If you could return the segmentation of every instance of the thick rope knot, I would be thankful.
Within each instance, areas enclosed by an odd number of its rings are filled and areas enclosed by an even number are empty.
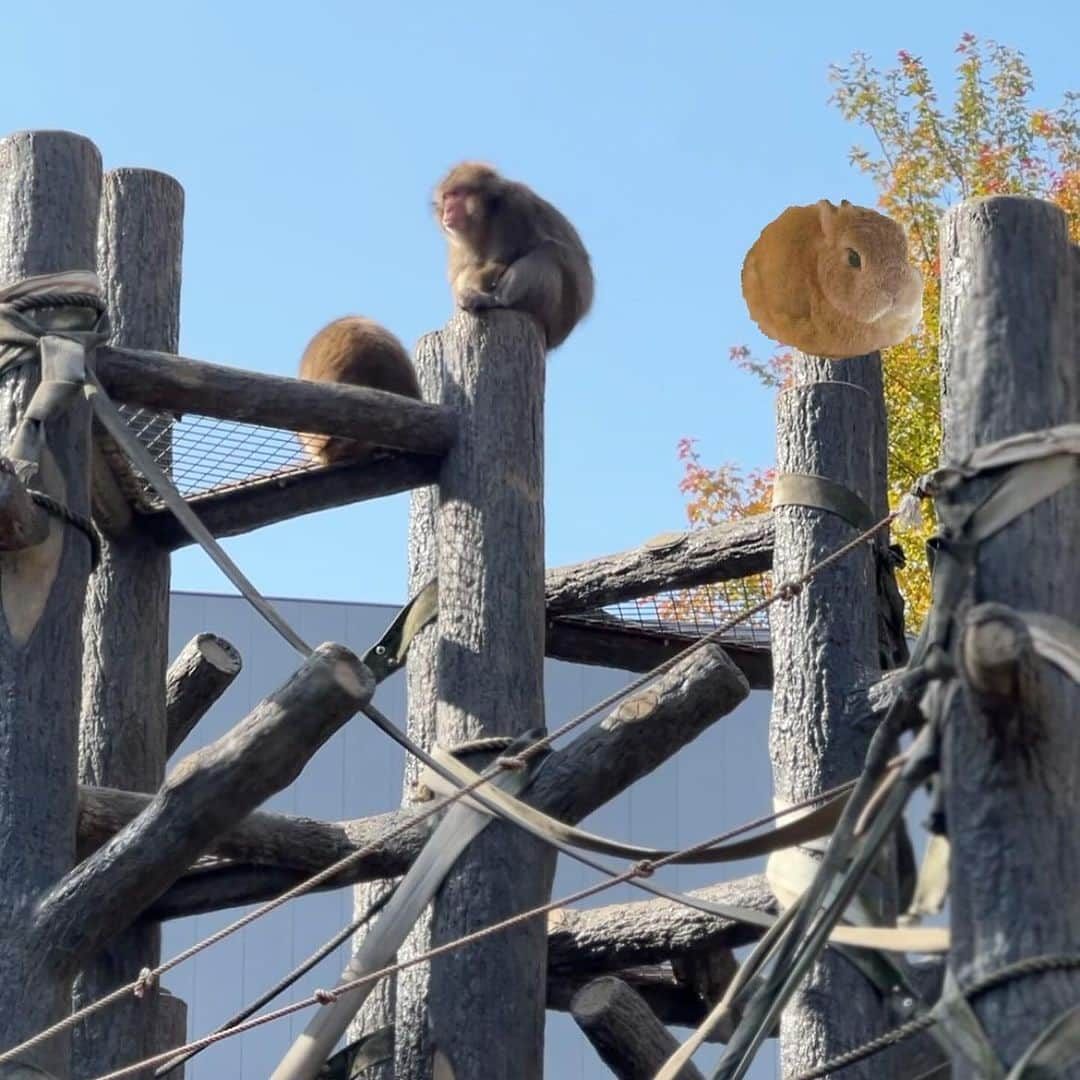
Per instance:
[[[804,585],[802,581],[788,581],[780,584],[776,589],[776,594],[783,602],[790,602],[802,592]]]
[[[147,967],[141,969],[132,992],[136,997],[141,999],[154,987],[157,982],[157,976],[154,971]]]
[[[323,1006],[334,1004],[337,1000],[337,995],[334,991],[318,988],[313,991],[313,997]]]
[[[632,870],[633,876],[645,878],[650,877],[655,873],[656,865],[652,860],[640,860],[633,865]]]

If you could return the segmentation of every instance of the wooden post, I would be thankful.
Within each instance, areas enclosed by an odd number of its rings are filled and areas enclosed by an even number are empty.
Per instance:
[[[570,1011],[575,1021],[618,1080],[650,1080],[678,1048],[678,1041],[657,1018],[641,995],[619,978],[604,976],[590,982],[576,993],[570,1004]],[[679,1080],[704,1080],[703,1075],[691,1062],[680,1069]]]
[[[975,670],[968,670],[967,694],[958,695],[945,726],[944,766],[946,822],[951,844],[951,970],[961,986],[1019,960],[1039,955],[1075,953],[1080,936],[1080,744],[1075,727],[1080,713],[1080,688],[1055,667],[1029,656],[1018,639],[1004,714]],[[958,461],[974,449],[1014,434],[1080,421],[1080,249],[1068,243],[1065,214],[1047,202],[1014,196],[968,201],[946,213],[942,231],[942,296],[941,343],[944,461]],[[1075,481],[983,542],[976,557],[973,599],[1058,616],[1077,624],[1080,602],[1075,540],[1080,529],[1080,486]],[[970,1003],[1006,1069],[1051,1021],[1080,998],[1080,971],[1024,976],[978,996]],[[979,653],[990,661],[987,641],[1005,642],[1008,619],[971,618],[961,663]],[[970,1063],[956,1060],[953,1075],[961,1080],[977,1075]],[[1014,742],[1001,737],[1001,715],[1010,719]]]
[[[518,312],[494,311],[479,319],[459,312],[442,332],[426,337],[419,350],[442,375],[442,402],[459,412],[459,434],[441,469],[435,532],[440,599],[437,632],[437,696],[434,727],[439,743],[449,746],[482,736],[517,734],[544,725],[543,413],[545,354],[535,322]],[[397,1080],[426,1080],[431,1077],[513,1076],[525,1080],[542,1076],[546,970],[546,930],[542,919],[534,921],[442,957],[413,977],[399,979],[396,1033]],[[498,821],[487,828],[460,859],[434,902],[430,930],[422,926],[410,941],[413,949],[424,936],[434,945],[545,902],[550,891],[555,856],[541,843]],[[425,722],[413,712],[414,730]]]
[[[868,543],[816,576],[794,599],[775,605],[770,612],[774,686],[769,739],[776,797],[788,805],[855,777],[862,769],[871,729],[856,712],[862,691],[880,677],[873,547]],[[876,512],[884,504],[884,470],[876,459],[885,441],[878,428],[884,416],[879,354],[836,361],[795,353],[795,383],[778,400],[778,472],[812,474],[847,486]],[[781,1051],[784,1077],[795,1076],[887,1029],[888,1015],[875,989],[848,960],[829,950],[791,1001],[781,1022]],[[834,513],[802,506],[777,506],[774,510],[774,581],[778,584],[799,574],[855,536],[856,529]],[[879,1063],[873,1059],[844,1071],[845,1079],[880,1077]]]
[[[169,611],[170,555],[141,532],[136,517],[124,535],[104,539],[101,563],[90,581],[83,624],[84,648],[83,692],[79,754],[79,780],[84,784],[147,792],[156,791],[163,777],[166,758],[166,672]],[[183,190],[177,181],[163,173],[140,169],[117,169],[105,174],[98,234],[98,268],[108,302],[113,344],[174,352],[178,349],[183,207]],[[74,1031],[73,1077],[95,1077],[165,1048],[159,1041],[156,988],[140,999],[133,997],[89,1018]],[[160,932],[158,924],[143,922],[118,937],[76,980],[73,1003],[77,1009],[135,978],[143,967],[153,967],[160,961]],[[157,431],[158,442],[171,442],[171,421],[164,417]]]
[[[165,688],[166,736],[166,757],[175,752],[198,723],[236,678],[242,667],[242,659],[237,649],[225,639],[211,633],[200,633],[188,642],[170,665],[166,674]]]
[[[52,517],[48,541],[24,551],[0,553],[0,867],[0,1047],[12,1046],[70,1011],[72,971],[61,966],[32,931],[34,907],[44,892],[72,867],[75,855],[77,800],[77,747],[81,661],[81,625],[91,548],[81,532]],[[64,132],[22,132],[0,140],[0,283],[9,284],[26,276],[95,267],[95,243],[101,186],[101,155],[86,138]],[[49,421],[40,472],[33,483],[84,516],[89,513],[90,415],[85,400],[77,396],[64,413]],[[40,366],[32,361],[0,375],[0,424],[6,444],[40,380]],[[59,1078],[69,1077],[70,1042],[60,1037],[27,1054],[26,1062]]]

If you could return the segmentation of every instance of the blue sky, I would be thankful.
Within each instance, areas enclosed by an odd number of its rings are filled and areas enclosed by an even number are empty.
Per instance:
[[[482,4],[386,3],[83,3],[41,1],[4,11],[5,92],[0,103],[0,131],[67,127],[95,140],[109,167],[146,166],[173,174],[187,191],[181,348],[186,355],[268,372],[293,374],[306,340],[327,320],[354,311],[377,317],[411,346],[451,314],[442,241],[428,212],[429,191],[445,167],[464,157],[484,157],[563,207],[591,249],[598,283],[594,313],[549,360],[546,431],[547,560],[549,567],[629,547],[660,531],[686,527],[676,442],[697,435],[706,462],[772,463],[773,395],[728,362],[729,346],[744,342],[763,355],[769,347],[746,315],[738,285],[742,257],[762,227],[787,205],[825,197],[874,204],[873,186],[846,161],[851,144],[868,140],[829,104],[828,65],[866,50],[879,68],[891,67],[901,47],[925,58],[939,86],[951,81],[955,44],[964,30],[1022,49],[1034,70],[1038,102],[1056,106],[1064,89],[1080,89],[1075,59],[1080,13],[1058,3],[759,4],[567,2]],[[270,595],[396,602],[404,598],[407,495],[312,515],[225,544],[259,588]],[[174,586],[185,590],[232,591],[203,553],[189,549],[174,558]]]

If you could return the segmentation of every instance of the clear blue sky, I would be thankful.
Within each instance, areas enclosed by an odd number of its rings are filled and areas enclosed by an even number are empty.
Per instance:
[[[764,224],[789,204],[827,197],[873,204],[871,183],[847,163],[848,148],[868,138],[828,105],[827,67],[861,48],[884,69],[902,47],[926,59],[938,84],[952,80],[955,43],[965,29],[1022,49],[1035,71],[1038,100],[1054,106],[1065,88],[1080,88],[1076,57],[1080,12],[1060,3],[726,4],[717,2],[369,3],[38,2],[6,9],[0,132],[46,127],[74,129],[96,141],[108,167],[142,165],[174,174],[187,191],[181,348],[190,357],[291,375],[307,339],[328,319],[350,312],[368,313],[390,327],[411,347],[423,332],[443,325],[452,308],[444,275],[444,245],[427,210],[430,188],[447,165],[466,156],[484,157],[552,199],[574,220],[592,252],[598,284],[595,312],[549,362],[546,439],[547,561],[551,566],[633,546],[657,532],[686,526],[675,443],[682,435],[698,435],[705,460],[771,464],[774,432],[772,395],[727,361],[731,344],[768,348],[745,313],[737,281],[743,255]],[[226,543],[258,588],[272,595],[396,602],[404,598],[407,495],[313,515]],[[203,553],[188,549],[174,559],[174,585],[181,589],[231,590]]]

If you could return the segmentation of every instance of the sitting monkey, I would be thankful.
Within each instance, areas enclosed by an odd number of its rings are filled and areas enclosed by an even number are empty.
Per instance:
[[[370,319],[360,316],[347,316],[331,322],[313,337],[301,358],[299,378],[315,381],[332,381],[373,388],[417,399],[422,397],[414,367],[403,345],[392,333]],[[317,462],[326,465],[347,461],[358,463],[370,460],[375,445],[342,437],[301,433],[298,437],[306,453]]]
[[[453,167],[438,185],[433,199],[435,216],[449,243],[449,279],[458,306],[473,312],[495,307],[515,309],[530,313],[541,325],[549,351],[560,345],[591,308],[594,286],[590,258],[576,230],[561,212],[522,183],[508,180],[490,167],[476,162],[465,162]]]
[[[888,217],[843,199],[839,207],[824,199],[811,206],[791,206],[765,227],[747,255],[742,268],[742,292],[752,318],[766,336],[807,353],[837,359],[858,356],[900,343],[912,332],[921,315],[922,277],[908,261],[907,239],[903,227]]]

